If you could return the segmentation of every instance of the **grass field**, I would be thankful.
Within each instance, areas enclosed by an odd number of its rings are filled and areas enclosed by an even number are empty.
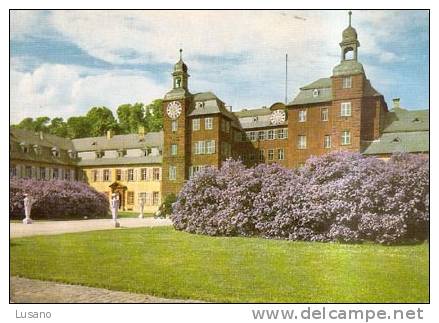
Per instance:
[[[428,244],[391,247],[370,244],[356,245],[279,241],[256,238],[235,238],[211,237],[178,232],[169,227],[101,231],[11,239],[11,274],[25,277],[149,294],[169,298],[184,298],[218,302],[415,302],[429,302],[428,277]]]

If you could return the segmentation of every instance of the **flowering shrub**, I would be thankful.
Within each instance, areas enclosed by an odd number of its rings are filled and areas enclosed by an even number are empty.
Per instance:
[[[354,153],[338,152],[318,157],[311,157],[300,170],[289,170],[275,164],[269,165],[262,164],[252,168],[245,168],[240,161],[229,160],[224,163],[221,169],[207,168],[197,174],[186,183],[173,206],[172,220],[177,229],[200,234],[233,236],[237,235],[312,241],[338,241],[351,243],[365,241],[372,241],[385,244],[405,243],[425,240],[428,234],[429,214],[429,174],[428,157],[416,155],[402,154],[394,155],[388,162]]]
[[[10,183],[10,216],[14,218],[24,218],[24,210],[23,201],[25,192],[32,197],[34,202],[32,206],[31,217],[36,219],[41,218],[65,218],[102,217],[107,215],[109,211],[109,203],[107,198],[102,192],[101,194],[85,183],[59,180],[43,181],[28,179],[11,178]]]

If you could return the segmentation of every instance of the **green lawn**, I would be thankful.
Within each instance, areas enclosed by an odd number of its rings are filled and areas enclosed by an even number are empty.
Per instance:
[[[169,227],[126,229],[11,239],[11,274],[26,277],[150,294],[170,298],[185,298],[221,302],[428,302],[428,244],[392,247],[369,244],[359,245],[333,244],[268,240],[257,238],[235,238],[211,237],[178,232]]]

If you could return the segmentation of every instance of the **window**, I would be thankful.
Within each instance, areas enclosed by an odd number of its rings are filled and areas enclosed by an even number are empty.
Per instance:
[[[213,129],[213,118],[209,117],[210,118],[205,118],[205,128],[206,130],[210,130]]]
[[[192,129],[193,131],[197,131],[200,130],[200,119],[193,119],[192,122]]]
[[[256,133],[255,131],[251,131],[249,132],[248,133],[248,137],[250,141],[256,141]]]
[[[342,133],[341,140],[341,144],[343,145],[347,145],[351,144],[351,136],[350,131],[343,131]]]
[[[194,154],[205,154],[205,141],[199,141],[194,143]]]
[[[226,131],[226,120],[222,120],[221,118],[221,131],[224,132]]]
[[[206,154],[214,154],[215,152],[215,140],[208,140],[210,141],[206,141]],[[203,144],[203,148],[204,150],[204,146]],[[203,143],[204,145],[204,142]]]
[[[342,103],[341,104],[341,116],[351,116],[351,102],[344,102]]]
[[[268,149],[268,160],[271,161],[274,159],[274,150],[272,149]]]
[[[169,175],[168,173],[169,180],[176,180],[176,166],[169,166]]]
[[[134,169],[130,168],[132,169],[128,169],[127,173],[128,177],[127,175],[128,179],[126,180],[130,181],[134,181]]]
[[[277,150],[278,160],[284,160],[285,158],[285,153],[283,148],[281,149],[279,149]]]
[[[122,177],[121,173],[122,175],[121,169],[116,169],[116,179],[117,181],[121,181]]]
[[[132,191],[128,191],[127,194],[127,204],[133,205],[134,203],[134,192]]]
[[[104,169],[103,172],[103,180],[106,181],[110,181],[110,170],[108,169]]]
[[[159,181],[160,179],[160,168],[153,168],[153,180],[155,181]]]
[[[298,138],[298,149],[306,149],[307,145],[307,140],[305,139],[307,139],[305,135],[299,135]]]
[[[262,131],[258,131],[258,139],[261,140],[265,140],[266,138],[266,131],[260,130]]]
[[[171,144],[171,155],[173,156],[177,155],[177,144]]]
[[[54,168],[53,170],[53,174],[52,178],[54,179],[58,179],[59,177],[59,170],[58,168]],[[96,179],[93,181],[97,181],[97,177],[97,176],[96,177]],[[26,168],[26,174],[27,172],[27,166]],[[97,172],[96,170],[96,176],[97,175]]]
[[[299,110],[298,121],[300,122],[304,122],[306,121],[307,111],[305,110]]]
[[[350,76],[346,77],[344,77],[342,83],[342,85],[344,89],[348,88],[352,88],[352,77]]]
[[[91,175],[92,173],[92,180],[93,182],[97,182],[98,180],[98,171],[96,170],[92,170]],[[53,176],[55,179],[55,175],[54,173]],[[54,172],[55,174],[55,169],[54,168]]]
[[[148,169],[146,168],[142,168],[140,169],[141,173],[141,180],[144,181],[148,180]]]
[[[104,155],[104,151],[98,150],[94,153],[96,154],[96,158],[102,158]]]
[[[264,162],[265,160],[265,151],[262,149],[260,149],[259,152],[259,160],[260,162]]]
[[[191,178],[198,172],[204,168],[205,166],[198,165],[194,165],[189,167],[189,178]]]
[[[321,120],[324,121],[328,121],[329,119],[329,112],[328,108],[322,108],[321,111]]]
[[[70,181],[70,178],[71,174],[69,170],[67,169],[65,169],[64,172],[64,179],[68,181]]]
[[[267,139],[271,140],[275,139],[274,136],[274,130],[268,130],[267,133]]]
[[[249,159],[250,161],[254,161],[255,159],[255,153],[253,152],[252,151],[249,155]]]
[[[159,192],[153,192],[152,197],[152,204],[155,206],[159,205]]]
[[[319,90],[318,89],[314,89],[313,92],[313,97],[318,97],[319,93]]]
[[[329,135],[325,135],[324,138],[324,148],[331,148],[331,136]]]
[[[45,179],[46,177],[46,168],[44,167],[40,167],[39,170],[39,178],[41,179]]]
[[[172,132],[176,132],[178,128],[177,120],[172,120],[171,124],[171,128]]]
[[[10,177],[14,177],[17,176],[17,169],[16,165],[12,164],[10,166]]]
[[[226,127],[225,132],[228,133],[230,132],[230,125],[231,125],[230,121],[226,121]]]
[[[118,153],[118,157],[124,157],[126,154],[126,150],[124,149],[120,149],[116,152]]]
[[[277,129],[276,134],[277,139],[286,139],[288,136],[288,132],[286,128],[284,130],[284,128],[282,129]]]

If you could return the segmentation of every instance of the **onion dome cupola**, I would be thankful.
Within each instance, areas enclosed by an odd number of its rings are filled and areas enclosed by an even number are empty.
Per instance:
[[[341,63],[334,68],[333,72],[334,76],[343,75],[349,75],[353,74],[364,73],[364,70],[362,64],[358,62],[358,48],[360,47],[360,43],[358,40],[358,36],[357,31],[353,28],[351,24],[352,13],[353,12],[349,11],[349,26],[343,31],[342,36],[342,40],[339,44],[341,48]]]
[[[165,99],[174,99],[183,98],[190,95],[188,88],[188,79],[190,75],[188,73],[188,69],[182,58],[182,49],[179,49],[180,57],[178,62],[174,66],[172,75],[173,79],[173,85],[171,90],[165,95]]]

